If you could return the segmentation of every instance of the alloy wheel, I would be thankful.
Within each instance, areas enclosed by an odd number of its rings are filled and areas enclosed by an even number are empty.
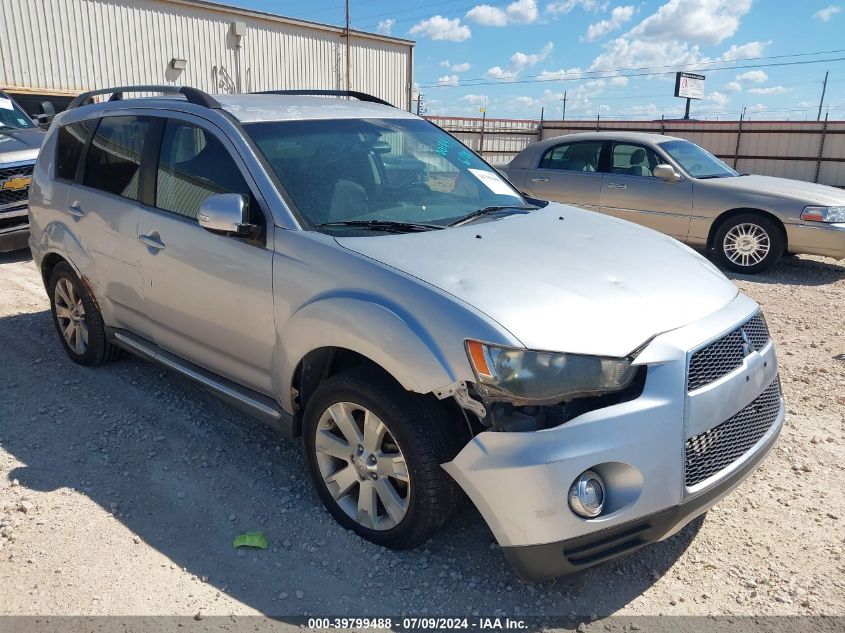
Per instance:
[[[56,315],[63,337],[69,348],[78,356],[84,355],[88,347],[89,334],[84,305],[80,296],[71,280],[66,277],[61,277],[55,285],[54,300]]]
[[[326,409],[321,416],[316,429],[314,446],[318,468],[324,484],[340,508],[357,523],[369,529],[382,531],[396,527],[408,513],[410,501],[410,478],[405,457],[386,424],[373,412],[360,405],[348,402],[338,402]]]
[[[725,235],[723,242],[723,250],[726,257],[737,266],[748,267],[758,264],[764,260],[770,251],[770,238],[768,234],[761,226],[751,223],[742,223],[731,228]]]

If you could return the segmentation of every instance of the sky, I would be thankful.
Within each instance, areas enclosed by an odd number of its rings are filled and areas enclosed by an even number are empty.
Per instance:
[[[748,119],[815,120],[826,70],[830,72],[822,117],[845,119],[845,2],[776,0],[518,0],[472,3],[467,0],[350,0],[351,28],[416,40],[414,59],[415,92],[422,92],[423,110],[429,115],[478,116],[484,107],[488,118],[530,118],[561,119],[566,92],[566,118],[645,119],[682,117],[685,100],[673,97],[675,72],[679,70],[706,75],[704,99],[692,102],[691,117],[702,119],[737,119],[743,111]],[[312,21],[342,25],[344,16],[343,0],[223,0],[232,4]]]

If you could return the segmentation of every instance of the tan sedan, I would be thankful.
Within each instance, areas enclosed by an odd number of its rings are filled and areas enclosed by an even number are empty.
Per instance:
[[[698,145],[679,138],[647,133],[621,132],[576,133],[531,143],[501,171],[522,191],[535,198],[566,203],[625,219],[660,231],[697,248],[708,249],[724,269],[754,274],[772,267],[784,253],[805,253],[845,259],[845,191],[832,187],[787,179],[738,173]]]

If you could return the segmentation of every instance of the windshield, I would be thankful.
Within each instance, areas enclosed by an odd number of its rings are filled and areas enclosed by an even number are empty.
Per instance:
[[[682,140],[674,140],[658,144],[666,152],[691,176],[695,178],[712,178],[737,176],[738,172],[734,171],[718,158],[696,144]]]
[[[463,145],[431,123],[418,119],[336,119],[252,123],[243,127],[259,148],[298,211],[312,227],[325,232],[384,231],[388,223],[417,224],[416,230],[444,227],[480,209],[491,207],[524,207],[527,203],[504,178]]]
[[[33,122],[20,107],[5,94],[0,91],[0,128],[7,128],[22,129],[35,127]]]

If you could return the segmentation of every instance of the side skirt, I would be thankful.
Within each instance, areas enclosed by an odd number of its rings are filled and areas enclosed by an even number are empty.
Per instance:
[[[131,353],[157,363],[188,378],[215,396],[266,424],[288,439],[294,437],[293,417],[281,409],[277,403],[270,398],[202,368],[168,352],[148,340],[121,329],[109,329],[108,335],[111,342]]]

